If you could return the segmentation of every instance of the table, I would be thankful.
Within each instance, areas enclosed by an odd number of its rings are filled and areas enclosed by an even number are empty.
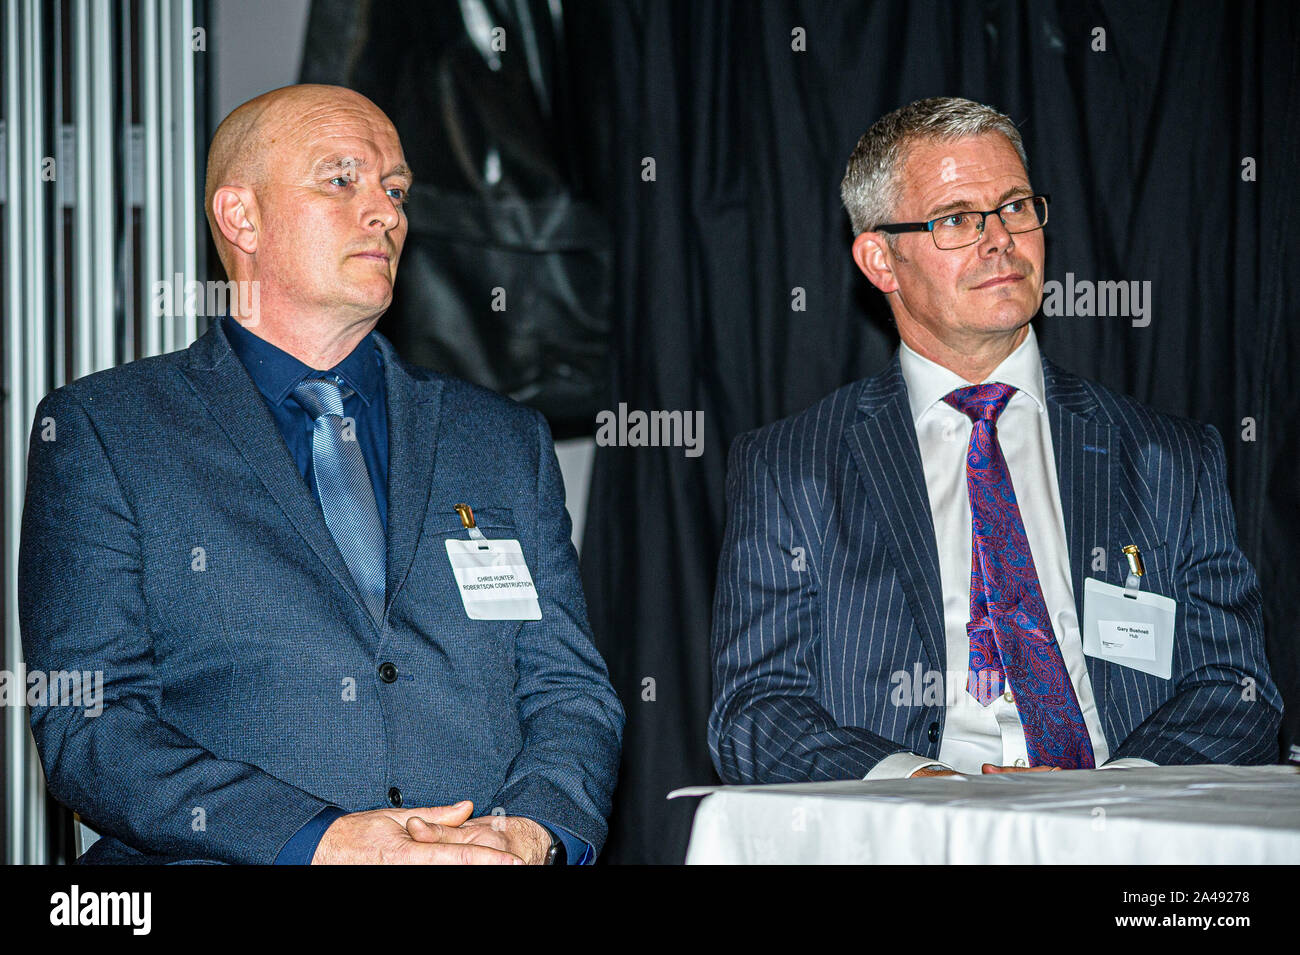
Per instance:
[[[839,863],[856,864],[1225,864],[1300,864],[1300,769],[1290,766],[1251,767],[1204,765],[871,781],[844,781],[755,786],[690,787],[672,792],[669,797],[705,796],[696,812],[686,859],[687,864]]]

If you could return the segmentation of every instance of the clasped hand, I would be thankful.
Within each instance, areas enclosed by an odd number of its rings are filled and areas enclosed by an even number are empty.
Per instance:
[[[1006,766],[999,766],[985,762],[982,766],[982,774],[1010,773],[1015,772],[1036,772],[1059,771],[1061,767],[1047,766],[1026,767]],[[961,774],[950,770],[940,769],[922,768],[912,774],[912,778],[926,776],[952,776]]]
[[[382,809],[347,814],[332,822],[317,848],[311,864],[542,864],[550,847],[550,836],[542,826],[528,818],[493,815],[470,819],[474,806],[468,799],[450,806],[417,808],[406,810]]]

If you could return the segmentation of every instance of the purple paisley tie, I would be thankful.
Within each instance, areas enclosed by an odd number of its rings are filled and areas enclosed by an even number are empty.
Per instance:
[[[967,458],[967,479],[972,517],[972,562],[970,599],[968,691],[986,707],[1001,691],[1004,674],[1014,695],[1031,765],[1057,766],[1069,769],[1093,768],[1095,763],[1089,736],[1050,621],[1006,462],[998,444],[996,422],[1016,388],[1003,384],[991,383],[957,389],[943,400],[972,419],[973,427]]]

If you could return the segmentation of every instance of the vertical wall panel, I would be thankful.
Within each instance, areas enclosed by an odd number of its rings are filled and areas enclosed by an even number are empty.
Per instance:
[[[184,283],[203,279],[198,257],[202,244],[196,134],[196,63],[189,38],[195,23],[193,0],[4,0],[0,108],[4,122],[3,231],[0,265],[3,315],[4,394],[3,583],[4,668],[17,673],[23,665],[17,606],[16,572],[28,437],[37,404],[68,372],[75,378],[140,356],[186,347],[198,333],[195,308],[184,308]],[[40,863],[60,844],[45,816],[46,788],[24,707],[4,707],[5,856],[9,863]],[[152,314],[154,281],[177,282],[183,314],[159,319]],[[49,176],[50,157],[57,157],[56,178]],[[62,251],[65,243],[71,262],[65,274]],[[63,94],[65,67],[68,83],[66,112]],[[66,46],[59,33],[67,19]]]
[[[14,669],[22,658],[17,613],[16,566],[19,538],[17,516],[21,514],[26,434],[23,352],[25,343],[22,220],[22,194],[27,185],[21,174],[23,60],[20,54],[23,18],[17,2],[4,3],[4,47],[0,62],[3,73],[5,136],[4,236],[1,250],[4,272],[4,374],[6,399],[4,409],[4,636],[5,668]],[[5,747],[4,783],[6,814],[5,837],[6,858],[11,863],[26,859],[28,740],[25,709],[11,705],[0,712],[4,721]]]
[[[158,57],[160,28],[157,3],[141,2],[140,63],[144,149],[142,216],[143,233],[142,250],[142,273],[145,278],[142,283],[141,298],[144,304],[142,322],[143,333],[140,351],[141,357],[159,354],[163,351],[161,323],[152,315],[152,288],[149,277],[162,276],[163,211],[162,206],[162,111]]]

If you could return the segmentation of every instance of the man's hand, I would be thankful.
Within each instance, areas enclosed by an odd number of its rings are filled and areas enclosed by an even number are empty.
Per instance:
[[[313,864],[523,864],[523,859],[499,846],[474,839],[475,830],[460,828],[473,811],[473,804],[467,800],[451,806],[396,810],[384,809],[346,814],[334,821],[325,832],[312,859]],[[408,827],[414,817],[420,818],[421,834],[418,840]]]
[[[1061,767],[1049,766],[1023,767],[1009,766],[999,766],[985,762],[982,766],[982,774],[987,774],[1021,772],[1032,772],[1059,771]],[[961,774],[951,770],[928,767],[917,770],[911,774],[911,778],[926,776],[952,776]]]
[[[483,846],[511,854],[531,865],[543,865],[552,840],[546,829],[531,819],[498,815],[488,815],[466,820],[457,831],[469,844]],[[448,825],[430,825],[423,814],[419,813],[408,819],[407,828],[413,838],[422,842],[439,841]]]
[[[1061,767],[1055,766],[1037,766],[1033,767],[999,766],[988,763],[983,763],[982,768],[982,774],[1029,772],[1060,771]]]

